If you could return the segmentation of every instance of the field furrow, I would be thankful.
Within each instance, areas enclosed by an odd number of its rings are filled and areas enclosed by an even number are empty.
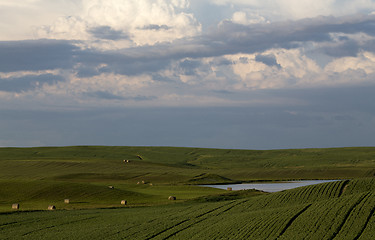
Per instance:
[[[295,215],[287,222],[286,226],[282,229],[280,233],[277,237],[276,239],[280,238],[292,224],[297,218],[311,206],[311,204],[308,205]]]

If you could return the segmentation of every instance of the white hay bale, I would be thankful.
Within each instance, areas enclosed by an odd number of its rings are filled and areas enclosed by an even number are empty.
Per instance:
[[[143,179],[142,184],[145,184],[145,181]]]
[[[126,200],[122,200],[121,203],[121,205],[127,205],[127,201]]]
[[[70,199],[65,199],[64,202],[65,204],[69,204],[70,203]]]
[[[108,188],[113,189],[114,189],[114,186],[108,186]]]
[[[18,203],[14,203],[16,204],[12,204],[12,209],[18,210],[20,206]]]
[[[53,205],[49,205],[51,206],[48,206],[48,210],[55,210],[57,208]]]
[[[168,200],[176,200],[176,197],[174,196],[169,196]]]

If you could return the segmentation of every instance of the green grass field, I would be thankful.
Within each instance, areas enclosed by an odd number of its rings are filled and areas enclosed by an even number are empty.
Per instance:
[[[302,149],[298,150],[277,150],[265,151],[154,147],[81,147],[20,148],[0,148],[0,239],[210,239],[375,239],[375,148]],[[286,180],[291,179],[343,179],[338,181],[269,194],[253,190],[228,192],[220,189],[204,188],[196,185],[205,184]],[[12,203],[20,203],[20,210],[11,210]],[[45,211],[49,205],[56,205],[57,211]],[[177,196],[176,202],[168,200],[169,196]],[[121,200],[127,200],[128,206],[120,205]],[[63,203],[66,198],[71,199],[69,204]]]

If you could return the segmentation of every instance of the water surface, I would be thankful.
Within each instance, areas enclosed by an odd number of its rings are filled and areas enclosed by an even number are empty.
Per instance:
[[[270,182],[256,183],[236,184],[214,185],[202,185],[202,186],[222,189],[226,189],[230,186],[233,190],[237,190],[254,189],[259,190],[267,192],[277,192],[279,191],[291,189],[304,186],[312,185],[329,182],[338,181],[340,180],[302,180],[300,181],[292,181],[274,182]]]

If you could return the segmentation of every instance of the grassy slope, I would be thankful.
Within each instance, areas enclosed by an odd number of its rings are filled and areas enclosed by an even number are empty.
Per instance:
[[[98,178],[117,178],[121,180],[137,180],[137,176],[146,175],[155,181],[174,183],[185,182],[194,177],[206,173],[218,174],[229,179],[245,181],[249,180],[302,178],[335,178],[339,177],[346,178],[370,176],[375,174],[375,148],[348,148],[324,149],[274,150],[263,151],[245,150],[206,149],[190,148],[147,147],[83,147],[39,148],[0,148],[0,178],[34,178],[62,177],[73,174],[102,174]],[[123,164],[122,159],[127,159],[132,162],[127,165]],[[139,160],[139,156],[144,160]]]
[[[347,179],[357,177],[366,177],[373,176],[375,172],[375,148],[306,149],[298,150],[279,150],[265,151],[183,148],[157,147],[126,147],[79,146],[73,147],[13,148],[0,148],[0,211],[7,211],[11,203],[20,202],[23,210],[45,209],[50,203],[66,209],[119,206],[121,200],[126,198],[131,206],[142,205],[165,204],[169,195],[176,195],[179,201],[212,194],[218,194],[225,191],[214,189],[203,189],[185,184],[197,184],[224,183],[257,180],[264,180],[334,178]],[[61,202],[67,197],[74,203],[67,206]],[[115,186],[114,190],[108,189],[109,184]],[[136,185],[144,180],[146,184]],[[123,159],[131,161],[124,164]]]

